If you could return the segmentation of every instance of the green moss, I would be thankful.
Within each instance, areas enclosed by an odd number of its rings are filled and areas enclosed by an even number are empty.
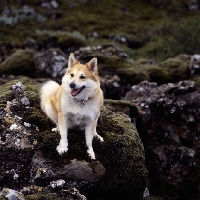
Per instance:
[[[168,198],[164,197],[157,196],[152,195],[148,196],[142,199],[145,200],[168,200]]]
[[[56,150],[57,145],[59,144],[60,136],[58,132],[52,132],[50,128],[50,130],[38,133],[36,137],[37,137],[37,141],[39,142],[40,149],[41,149],[45,156],[46,157],[51,159],[57,161],[58,158],[59,160],[58,153]]]
[[[200,85],[200,76],[197,74],[192,76],[191,75],[190,80],[195,82],[195,86],[199,87]]]
[[[144,149],[138,134],[135,127],[132,125],[128,119],[117,113],[113,113],[107,108],[101,112],[101,115],[98,122],[98,126],[97,130],[104,138],[104,143],[100,144],[95,141],[95,152],[97,153],[99,160],[107,166],[111,167],[113,171],[111,172],[109,171],[110,180],[105,180],[109,182],[104,184],[109,188],[111,184],[113,190],[117,190],[126,189],[127,193],[133,193],[138,190],[139,190],[147,184],[147,172],[144,166]],[[112,176],[116,176],[116,173],[119,179],[114,181]]]
[[[11,86],[12,86],[11,82],[7,82],[9,83],[6,83],[0,86],[0,104],[3,106],[5,106],[7,101],[10,101],[12,99]]]
[[[6,26],[1,23],[0,30],[0,44],[5,44],[2,48],[3,54],[10,53],[11,48],[10,44],[23,48],[26,39],[33,38],[38,43],[40,48],[45,48],[45,42],[52,41],[51,45],[65,49],[71,46],[89,46],[102,44],[102,40],[106,40],[112,43],[111,35],[120,35],[135,39],[141,39],[145,45],[139,49],[130,49],[126,43],[122,44],[118,43],[118,45],[125,49],[128,54],[133,58],[146,57],[158,60],[163,60],[170,56],[175,56],[182,53],[192,54],[199,52],[198,38],[199,22],[199,11],[187,11],[186,6],[187,2],[184,0],[178,2],[174,0],[168,1],[153,0],[141,1],[137,0],[133,1],[124,1],[104,0],[99,2],[93,1],[82,2],[78,1],[59,1],[59,9],[51,9],[47,10],[38,5],[37,1],[25,2],[29,7],[35,11],[35,17],[31,19],[27,16],[17,23],[12,26]],[[6,3],[8,10],[13,6],[20,9],[25,4],[10,1]],[[87,37],[88,33],[97,32],[99,37],[88,40],[82,38]],[[44,23],[37,19],[42,16],[47,19]],[[79,34],[74,34],[74,31],[78,32]],[[18,13],[20,18],[22,13]]]
[[[15,52],[4,61],[0,64],[0,73],[18,75],[24,75],[33,76],[34,68],[34,61],[33,59],[34,51],[30,50],[16,50]]]
[[[168,75],[169,76],[165,77],[166,81],[169,82],[174,82],[178,80],[185,80],[189,78],[189,69],[190,57],[186,55],[180,55],[173,58],[170,58],[160,63],[159,66],[163,71],[164,69],[164,73]]]
[[[40,98],[39,91],[41,84],[37,82],[37,81],[27,77],[21,76],[13,80],[8,82],[0,86],[0,103],[2,107],[5,107],[7,102],[8,101],[12,101],[13,97],[14,98],[12,94],[12,85],[17,84],[15,83],[20,82],[24,85],[25,89],[25,93],[27,96],[30,102],[30,108],[25,111],[27,112],[23,112],[23,116],[22,117],[27,120],[25,121],[28,122],[33,123],[33,124],[38,126],[41,131],[43,130],[47,130],[50,127],[52,127],[52,123],[49,120],[42,112],[40,106]]]
[[[190,56],[186,55],[179,55],[177,56],[172,58],[168,58],[168,59],[162,62],[154,64],[150,64],[144,60],[139,60],[138,62],[142,63],[144,68],[145,68],[149,75],[151,83],[152,82],[157,82],[158,84],[162,84],[171,82],[175,82],[189,79],[189,70]]]
[[[25,196],[25,200],[60,200],[63,199],[57,196],[57,195],[53,193],[43,194],[37,193],[39,194],[34,194]]]
[[[123,59],[116,56],[115,55],[111,56],[105,56],[98,52],[96,53],[94,53],[88,54],[88,57],[97,57],[98,59],[98,65],[99,73],[100,75],[111,74],[117,74],[120,78],[122,83],[130,84],[132,85],[140,82],[145,80],[149,80],[149,77],[147,72],[145,68],[140,64],[139,63],[129,59]]]
[[[104,191],[110,189],[114,191],[113,194],[124,194],[125,191],[133,196],[144,191],[147,184],[147,171],[144,164],[144,149],[136,129],[134,125],[125,117],[118,113],[113,112],[108,108],[102,109],[100,117],[98,121],[97,131],[104,139],[103,143],[95,138],[93,142],[94,151],[98,160],[102,162],[106,169],[106,175],[103,181]],[[55,125],[52,124],[42,112],[39,106],[39,97],[38,91],[40,84],[26,77],[20,77],[1,86],[0,89],[6,85],[8,91],[11,91],[11,86],[20,81],[25,86],[27,95],[31,103],[30,107],[24,114],[23,119],[35,125],[40,129],[36,136],[37,142],[37,149],[42,151],[45,157],[51,159],[52,163],[55,164],[65,163],[74,158],[82,160],[91,161],[87,154],[87,148],[85,142],[85,136],[83,131],[69,131],[68,137],[69,143],[69,151],[62,156],[59,156],[56,148],[59,143],[60,135],[58,132],[52,132],[51,130]],[[27,198],[45,199],[46,196],[29,195]],[[124,105],[130,106],[127,101],[123,101]],[[11,96],[9,100],[13,100]],[[51,199],[51,196],[47,198]]]
[[[37,41],[41,43],[46,40],[56,40],[57,45],[62,49],[64,50],[66,48],[70,46],[74,46],[79,47],[86,46],[86,38],[80,33],[76,31],[71,32],[67,31],[57,31],[37,30],[36,33]]]

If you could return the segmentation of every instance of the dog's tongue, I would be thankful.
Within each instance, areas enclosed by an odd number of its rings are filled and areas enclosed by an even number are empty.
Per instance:
[[[77,92],[78,94],[79,89],[72,89],[71,91],[71,95],[74,96],[76,96]]]

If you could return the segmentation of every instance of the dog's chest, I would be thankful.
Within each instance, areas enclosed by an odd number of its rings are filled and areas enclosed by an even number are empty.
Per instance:
[[[68,127],[72,129],[84,129],[86,125],[90,122],[91,122],[91,117],[87,115],[82,115],[78,113],[73,113],[69,112],[67,116],[68,122]]]
[[[85,129],[85,128],[88,124],[93,123],[97,116],[99,112],[99,107],[96,101],[94,101],[91,99],[88,100],[83,102],[77,99],[70,98],[69,96],[65,96],[62,101],[62,111],[66,117],[67,119],[67,125],[69,129]]]

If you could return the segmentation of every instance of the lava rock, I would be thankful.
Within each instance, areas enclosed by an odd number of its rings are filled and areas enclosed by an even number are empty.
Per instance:
[[[150,193],[170,196],[170,198],[189,199],[198,199],[199,193],[198,187],[199,169],[199,155],[200,151],[199,134],[199,123],[200,117],[198,108],[200,107],[199,102],[200,90],[196,88],[193,81],[181,81],[177,83],[170,83],[158,86],[157,83],[153,83],[146,81],[132,87],[132,91],[128,92],[125,99],[131,100],[137,106],[138,114],[136,121],[136,126],[146,150],[146,161],[149,172],[150,184]]]
[[[61,51],[57,49],[52,49],[45,51],[37,52],[34,57],[35,65],[35,77],[39,78],[42,77],[47,77],[60,83],[63,75],[65,74],[67,65],[66,63],[67,59],[65,54]]]
[[[33,184],[37,185],[38,187],[45,188],[51,187],[51,184],[58,180],[64,180],[65,183],[60,187],[55,188],[54,198],[60,195],[68,197],[79,193],[73,188],[77,188],[82,194],[91,199],[97,199],[101,197],[103,199],[120,199],[126,195],[128,200],[130,198],[141,199],[144,191],[147,186],[148,174],[145,164],[144,148],[135,127],[126,116],[114,112],[107,107],[102,109],[98,124],[97,131],[104,139],[104,143],[100,143],[98,139],[94,139],[93,144],[97,159],[96,161],[91,161],[87,154],[84,133],[81,131],[70,130],[68,135],[69,141],[69,151],[61,157],[56,150],[61,136],[56,132],[50,131],[54,126],[41,111],[40,106],[39,88],[41,84],[41,80],[34,80],[30,78],[21,77],[4,84],[0,86],[1,93],[2,97],[1,102],[1,122],[0,131],[1,137],[0,150],[0,157],[2,165],[0,181],[1,187],[5,187],[19,191],[20,188]],[[49,199],[43,193],[39,195],[45,198]],[[48,194],[51,200],[52,194],[50,190]],[[36,195],[35,193],[30,195]]]
[[[3,74],[24,75],[28,75],[27,76],[33,77],[34,67],[34,51],[30,50],[26,50],[18,49],[13,54],[8,57],[1,63],[0,64],[0,73]]]

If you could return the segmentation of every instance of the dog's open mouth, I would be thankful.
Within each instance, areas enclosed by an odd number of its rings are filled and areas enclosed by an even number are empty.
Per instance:
[[[80,87],[82,88],[76,89],[72,89],[71,91],[71,95],[74,97],[80,93],[85,87],[85,86]]]

